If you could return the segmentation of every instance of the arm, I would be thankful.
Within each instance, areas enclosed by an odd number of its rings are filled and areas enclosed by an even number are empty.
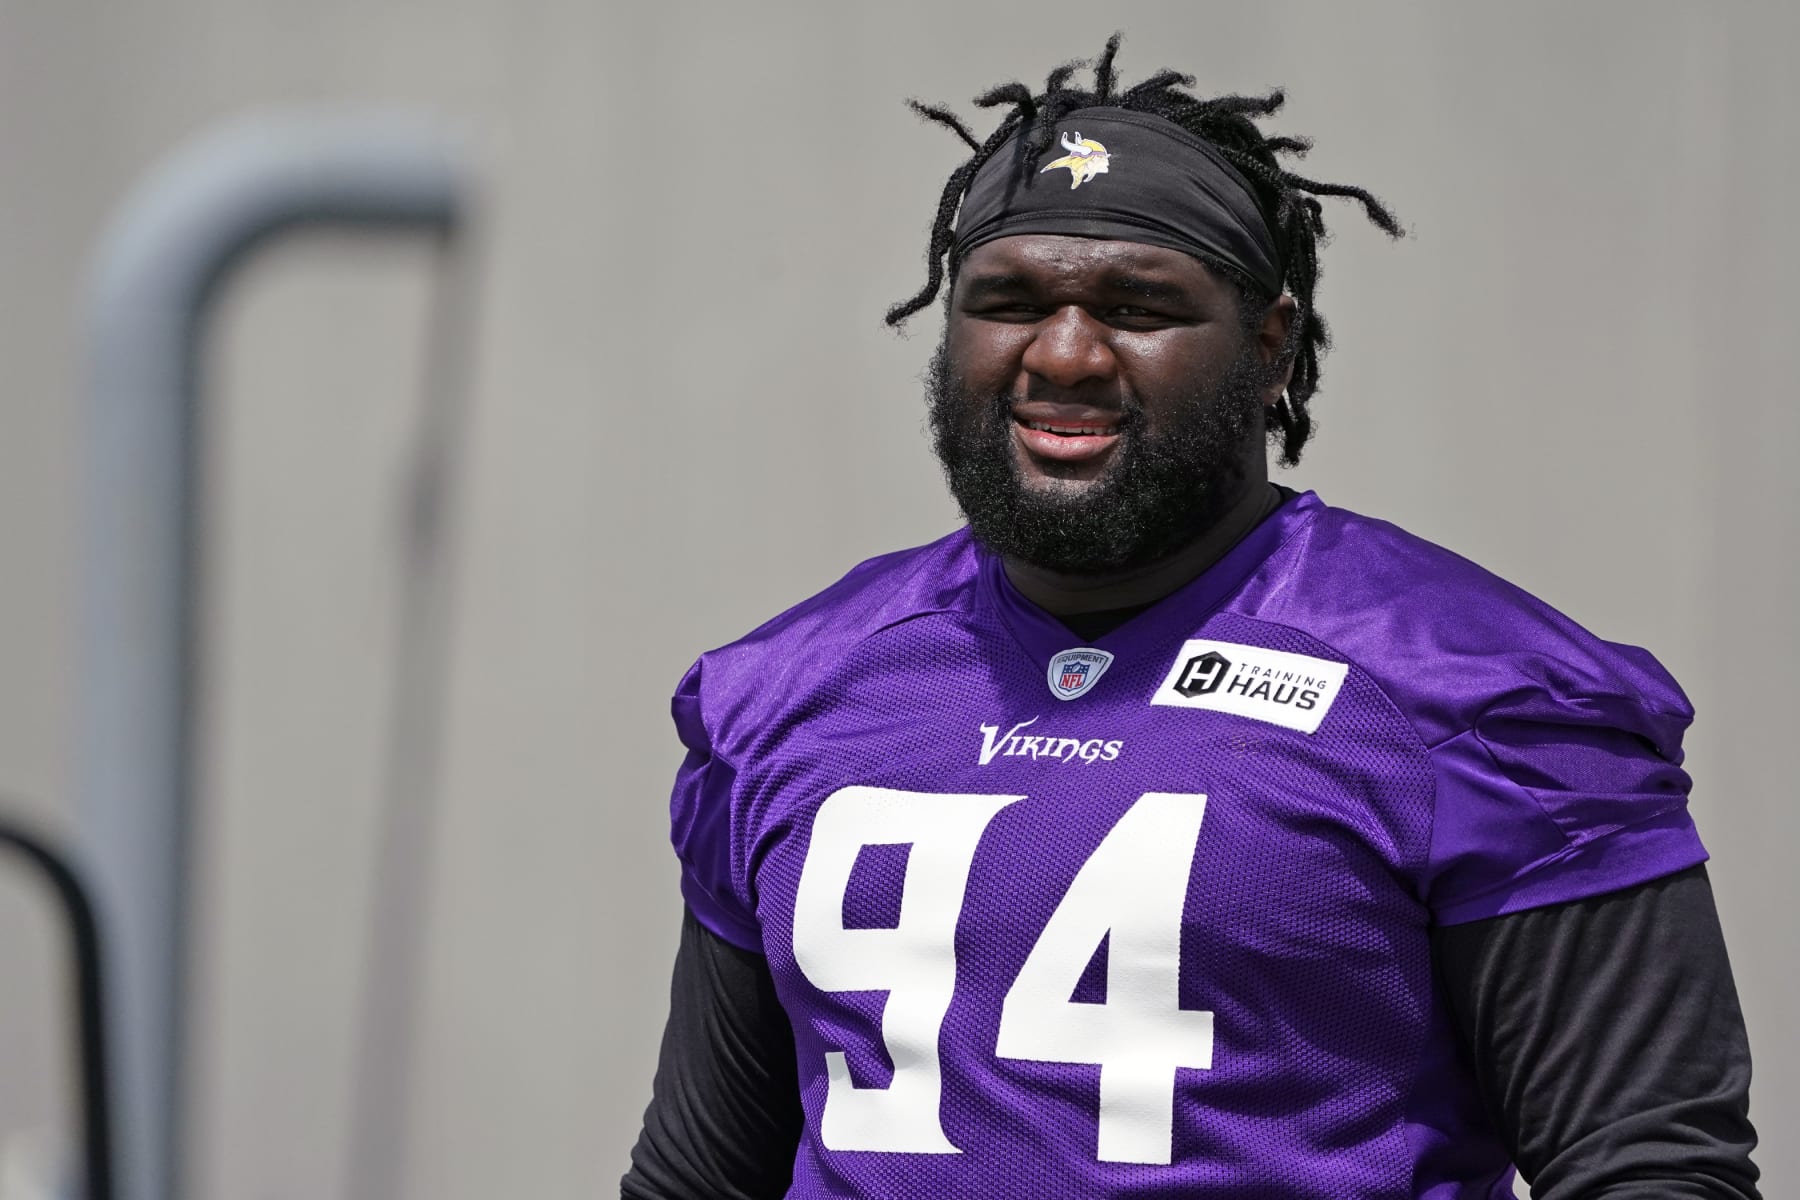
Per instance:
[[[766,959],[728,943],[702,926],[690,910],[685,912],[672,981],[670,1014],[662,1042],[652,1099],[622,1187],[623,1200],[769,1200],[783,1196],[788,1188],[803,1121],[791,1027],[776,995]]]
[[[1698,866],[1621,891],[1434,930],[1433,957],[1487,1106],[1538,1200],[1616,1200],[1675,1197],[1711,1200],[1756,1200],[1758,1171],[1748,1158],[1757,1139],[1748,1118],[1749,1048],[1705,867]]]

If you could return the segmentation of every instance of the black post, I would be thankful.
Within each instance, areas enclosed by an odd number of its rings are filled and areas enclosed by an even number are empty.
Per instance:
[[[72,939],[76,1008],[75,1055],[80,1081],[80,1101],[84,1172],[83,1200],[114,1200],[112,1133],[112,1119],[109,1106],[109,1064],[103,1002],[100,933],[93,904],[74,864],[41,836],[0,815],[0,846],[15,850],[47,878],[67,920]]]

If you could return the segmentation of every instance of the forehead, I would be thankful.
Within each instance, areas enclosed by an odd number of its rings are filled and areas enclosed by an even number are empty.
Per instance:
[[[1009,279],[1028,286],[1110,288],[1135,281],[1177,286],[1200,297],[1227,290],[1224,283],[1197,258],[1178,250],[1129,241],[1046,234],[1025,234],[1000,238],[977,247],[961,262],[957,274],[958,287],[971,280]]]

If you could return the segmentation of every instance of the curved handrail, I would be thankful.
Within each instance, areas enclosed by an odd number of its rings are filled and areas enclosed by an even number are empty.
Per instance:
[[[447,235],[458,226],[472,193],[458,144],[433,121],[404,115],[288,113],[240,118],[180,149],[126,199],[101,246],[89,300],[91,368],[80,622],[76,814],[82,851],[91,868],[114,957],[109,1012],[117,1055],[116,1109],[126,1115],[120,1147],[127,1200],[171,1200],[179,1192],[177,1148],[181,1138],[185,938],[198,681],[199,469],[204,421],[199,382],[200,344],[219,284],[253,252],[296,227],[387,229]]]

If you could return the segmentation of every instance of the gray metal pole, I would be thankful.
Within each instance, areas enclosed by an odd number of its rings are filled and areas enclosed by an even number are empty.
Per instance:
[[[78,839],[93,878],[111,957],[109,1017],[118,1066],[115,1082],[123,1200],[173,1200],[178,1194],[182,1122],[187,905],[193,799],[199,635],[199,469],[204,425],[200,403],[199,354],[207,313],[220,284],[250,251],[298,225],[448,232],[462,217],[470,191],[456,144],[432,121],[401,115],[268,114],[238,120],[177,151],[125,200],[102,244],[91,294],[91,393],[87,415],[76,769]]]

